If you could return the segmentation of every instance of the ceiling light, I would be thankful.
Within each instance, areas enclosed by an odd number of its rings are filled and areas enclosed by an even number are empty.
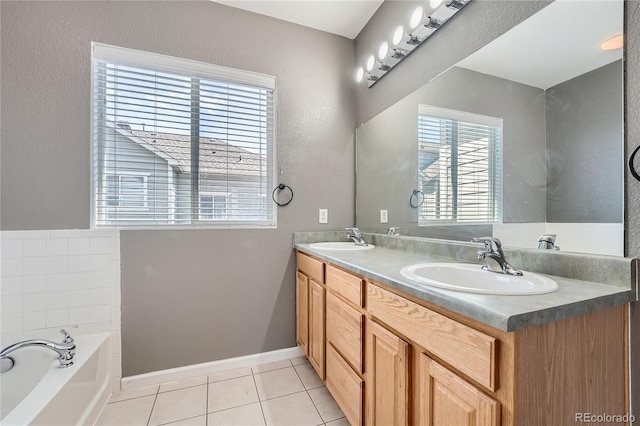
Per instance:
[[[601,44],[601,49],[604,50],[615,50],[623,47],[623,34],[619,34],[607,40]]]
[[[430,5],[432,9],[435,9],[440,6],[443,0],[430,0]]]
[[[405,31],[404,33],[404,29],[402,26],[398,26],[394,32],[392,38],[392,42],[394,46],[398,46],[401,42],[403,38]]]
[[[376,56],[372,55],[367,59],[366,66],[366,70],[367,72],[371,72],[372,71],[375,64],[375,57]]]
[[[421,7],[417,7],[412,14],[410,18],[409,25],[411,29],[413,29],[419,26],[422,21],[424,14],[423,8]]]
[[[361,67],[359,67],[356,73],[356,80],[358,83],[362,82],[362,81],[364,77],[364,69]]]

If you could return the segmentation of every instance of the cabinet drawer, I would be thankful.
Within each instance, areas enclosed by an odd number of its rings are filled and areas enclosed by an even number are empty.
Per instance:
[[[350,424],[356,426],[362,424],[363,409],[364,401],[364,382],[349,366],[336,351],[330,343],[327,347],[327,354],[326,386],[342,410]]]
[[[350,302],[357,306],[363,307],[363,280],[359,277],[353,275],[330,265],[327,265],[326,270],[326,282],[327,288],[335,293],[340,295]]]
[[[320,283],[324,283],[324,263],[318,260],[297,251],[297,269],[303,272],[315,280]]]
[[[368,310],[372,315],[412,340],[434,355],[477,382],[491,390],[496,390],[496,339],[485,334],[374,285],[368,285]]]
[[[335,347],[344,357],[349,364],[358,372],[363,373],[363,333],[364,315],[331,293],[327,291],[326,310],[326,329],[327,341],[335,346]]]

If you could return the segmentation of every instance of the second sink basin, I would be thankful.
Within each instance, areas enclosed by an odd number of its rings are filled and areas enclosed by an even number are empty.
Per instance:
[[[359,246],[352,242],[322,242],[318,243],[313,243],[308,246],[312,249],[327,250],[334,250],[349,251],[366,250],[372,249],[376,246],[370,244],[363,246]]]
[[[452,290],[474,293],[498,295],[528,295],[548,293],[558,290],[558,284],[551,279],[531,272],[523,272],[523,276],[514,276],[486,271],[481,269],[480,264],[432,263],[424,263],[404,267],[401,271],[402,276],[417,283]]]

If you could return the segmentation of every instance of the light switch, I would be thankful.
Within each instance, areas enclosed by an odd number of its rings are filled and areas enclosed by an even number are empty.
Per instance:
[[[388,210],[380,210],[380,223],[384,224],[388,223]]]
[[[328,222],[328,209],[319,209],[319,223],[322,224],[327,224]]]

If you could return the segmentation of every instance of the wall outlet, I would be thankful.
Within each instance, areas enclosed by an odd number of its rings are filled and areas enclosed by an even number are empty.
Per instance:
[[[328,222],[328,209],[319,209],[319,223],[322,224],[327,224]]]
[[[384,224],[388,223],[388,210],[380,210],[380,223]]]

